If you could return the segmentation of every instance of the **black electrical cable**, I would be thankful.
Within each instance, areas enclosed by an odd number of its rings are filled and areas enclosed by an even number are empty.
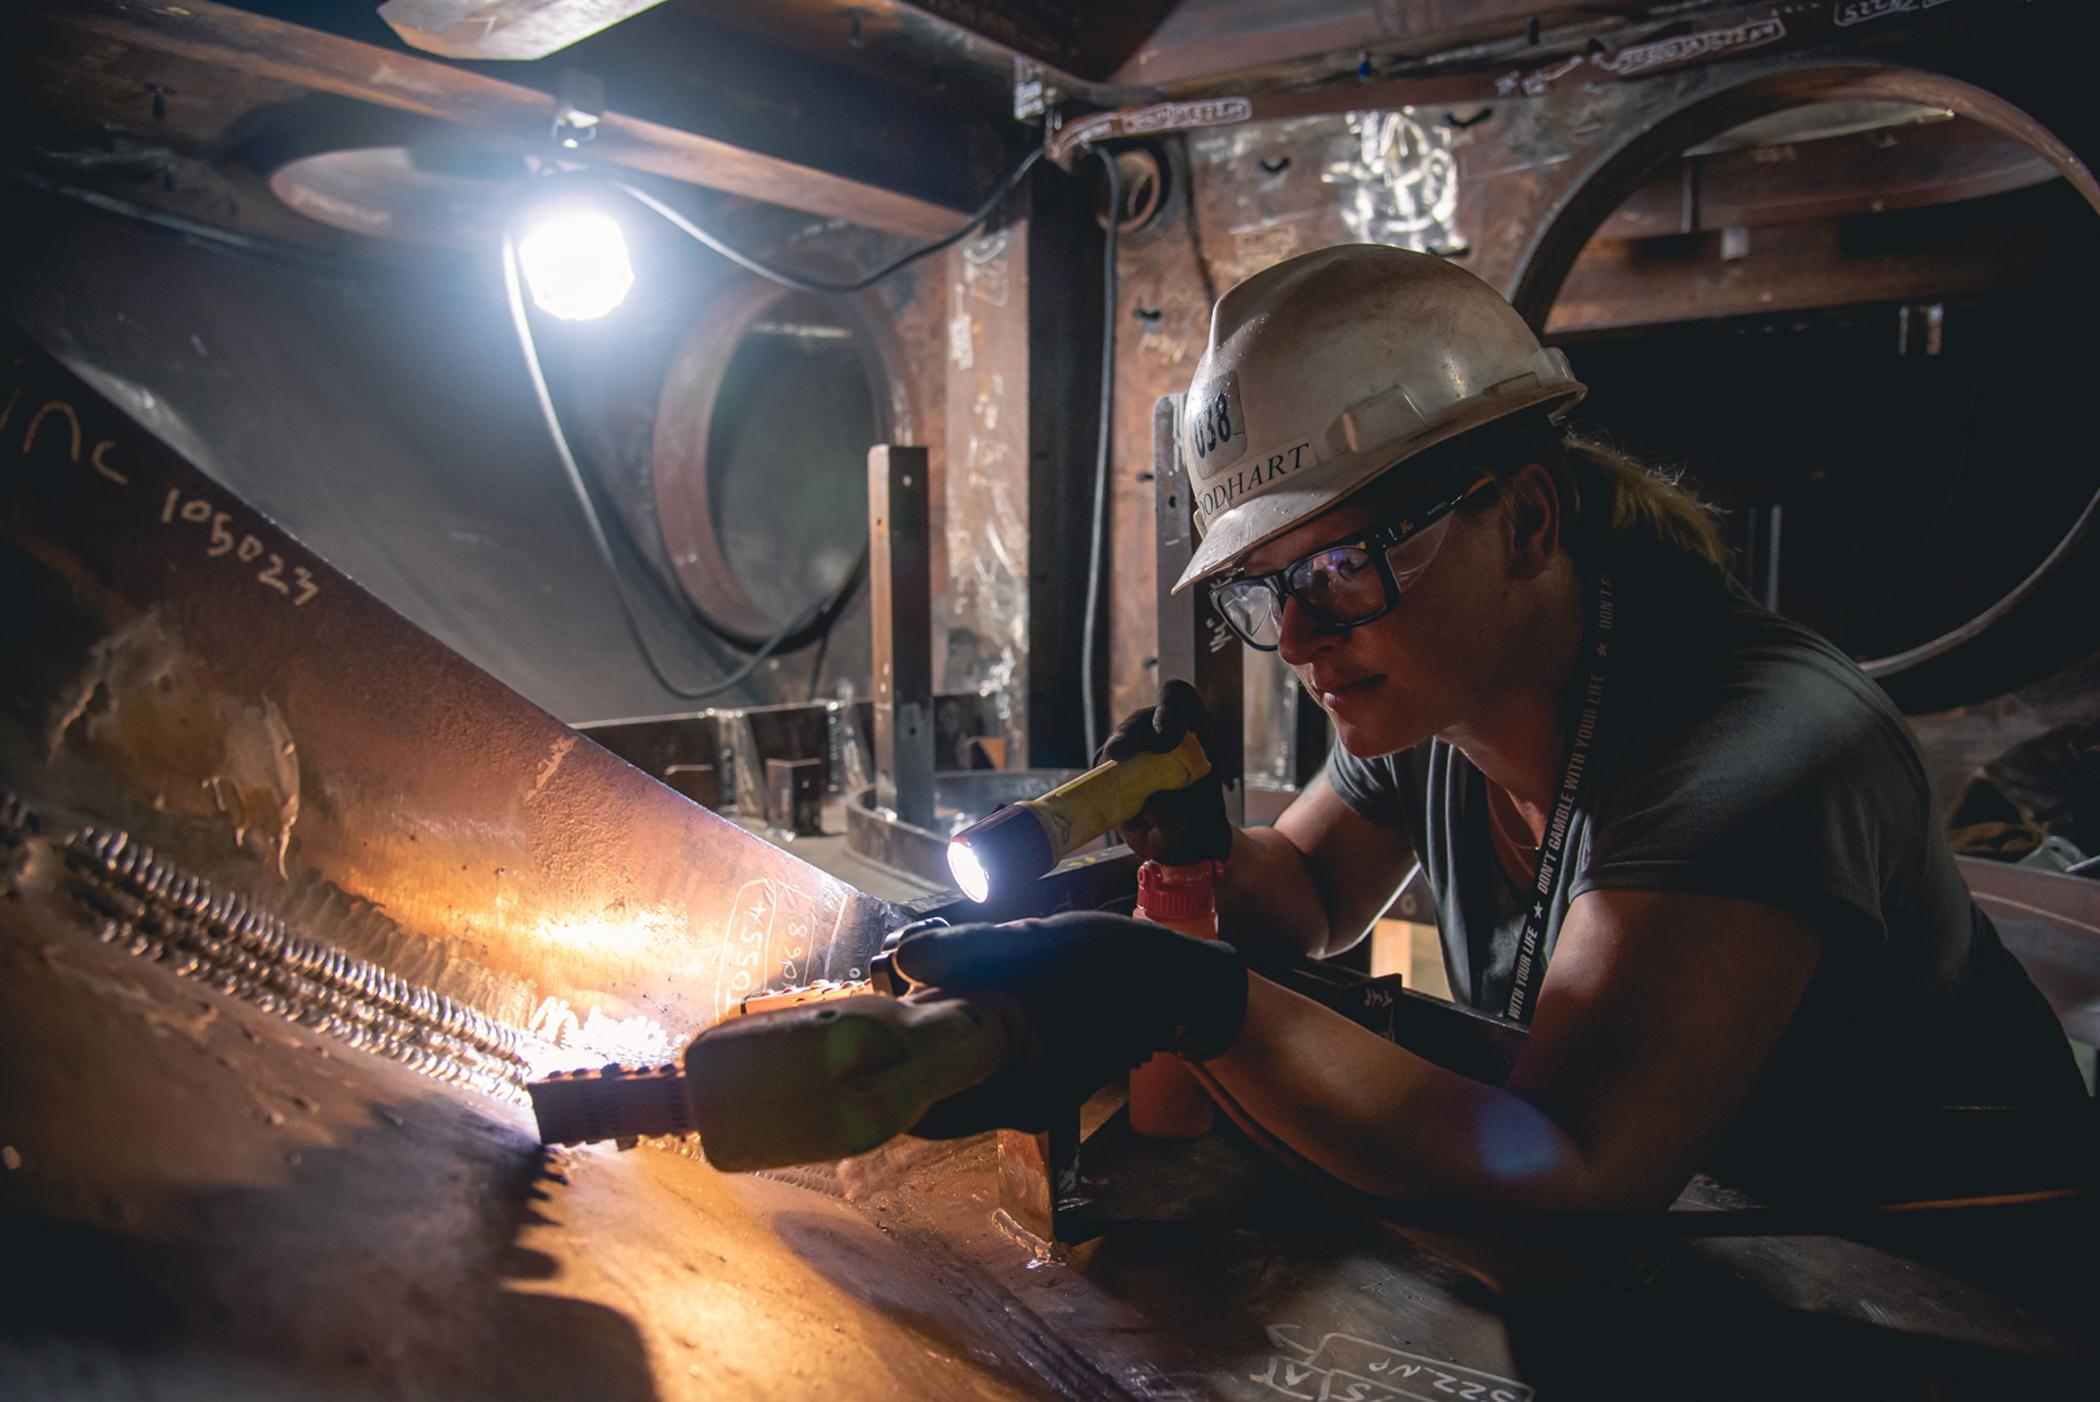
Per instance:
[[[815,702],[818,696],[830,638],[830,631],[828,627],[817,639],[815,656],[812,666],[807,698],[808,702]]]
[[[503,268],[509,309],[538,404],[566,477],[582,511],[594,545],[610,580],[626,629],[652,676],[664,689],[682,700],[703,700],[729,692],[746,680],[789,635],[802,629],[833,604],[831,599],[791,621],[764,641],[738,669],[716,683],[699,688],[683,687],[668,676],[650,648],[624,586],[610,543],[558,417],[534,343],[522,289],[515,241],[507,229],[503,238]],[[848,576],[847,588],[856,576]]]
[[[1104,239],[1102,333],[1097,448],[1087,589],[1082,632],[1081,680],[1084,740],[1089,761],[1099,753],[1100,707],[1095,672],[1095,656],[1102,581],[1107,489],[1111,453],[1117,296],[1116,238],[1121,215],[1121,182],[1114,155],[1098,145],[1092,149],[1103,162],[1107,183],[1107,214]]]
[[[827,295],[850,295],[863,290],[911,263],[953,245],[981,225],[1013,191],[1042,154],[1040,150],[1030,152],[958,229],[937,241],[916,248],[849,283],[832,283],[787,272],[744,253],[642,190],[621,181],[606,182],[699,243],[746,270],[790,289]],[[807,619],[784,644],[790,652],[826,636],[853,592],[851,582],[832,597],[824,609]],[[691,612],[709,632],[744,651],[760,646],[761,639],[731,628],[695,604]],[[849,580],[856,583],[865,572],[866,555],[864,550]],[[624,521],[616,515],[616,522],[624,527]]]
[[[611,186],[647,207],[691,237],[724,258],[753,273],[795,290],[847,296],[864,290],[915,261],[952,246],[984,223],[1042,157],[1041,149],[1031,151],[954,233],[919,247],[852,281],[836,283],[790,273],[737,250],[651,195],[626,182],[610,181]]]
[[[786,640],[825,619],[819,638],[828,644],[829,626],[863,572],[857,567],[830,596],[758,643],[751,656],[732,674],[711,686],[695,689],[680,686],[665,673],[647,642],[622,581],[611,545],[561,424],[537,353],[522,292],[517,251],[512,233],[507,228],[502,241],[506,292],[513,323],[544,421],[615,593],[627,631],[656,682],[682,700],[701,700],[725,693],[740,684]],[[981,225],[1017,186],[1043,154],[1039,148],[1030,152],[959,229],[940,239],[913,250],[850,283],[830,283],[789,273],[739,252],[641,190],[619,181],[611,184],[688,235],[730,261],[762,277],[796,290],[843,295],[859,292],[917,260],[953,245]],[[726,631],[702,617],[710,631],[739,646],[751,647],[751,640]]]

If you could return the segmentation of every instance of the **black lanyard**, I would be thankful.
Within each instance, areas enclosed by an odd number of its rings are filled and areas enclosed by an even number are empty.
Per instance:
[[[1519,938],[1514,975],[1506,1015],[1511,1022],[1528,1023],[1547,962],[1541,943],[1597,730],[1604,697],[1609,644],[1615,613],[1611,578],[1600,571],[1595,581],[1593,625],[1584,642],[1589,668],[1555,806],[1541,846],[1530,905]]]

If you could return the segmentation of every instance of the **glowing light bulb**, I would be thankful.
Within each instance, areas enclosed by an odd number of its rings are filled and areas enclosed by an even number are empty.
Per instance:
[[[946,853],[951,873],[961,891],[974,902],[982,903],[989,897],[990,879],[980,860],[966,843],[952,840]]]
[[[517,246],[523,272],[535,304],[550,315],[567,320],[588,320],[604,316],[623,302],[635,281],[621,227],[610,215],[584,210],[552,211],[534,223]]]

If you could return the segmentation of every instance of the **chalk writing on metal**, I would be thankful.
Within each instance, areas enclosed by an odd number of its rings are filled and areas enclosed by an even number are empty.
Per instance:
[[[823,974],[816,958],[819,932],[828,934],[825,950],[836,943],[844,915],[844,906],[766,877],[747,882],[739,889],[719,950],[715,982],[715,1011],[720,1012],[763,986],[792,987],[808,982]]]
[[[162,524],[187,523],[204,527],[203,549],[210,558],[234,557],[240,563],[251,564],[262,558],[268,561],[253,575],[256,583],[291,598],[294,607],[308,603],[322,591],[319,583],[305,566],[288,563],[281,554],[267,550],[265,541],[252,534],[234,535],[231,514],[200,495],[184,498],[181,487],[170,487],[166,493],[159,518]]]
[[[969,241],[962,246],[960,265],[965,286],[971,299],[996,307],[1004,307],[1009,299],[1008,253],[1009,237],[1003,232]]]
[[[1342,195],[1340,218],[1355,239],[1433,253],[1464,243],[1455,226],[1459,194],[1458,165],[1451,147],[1452,130],[1448,127],[1426,128],[1407,110],[1349,113],[1345,150],[1323,171],[1322,182],[1337,187]]]
[[[1585,56],[1579,54],[1570,56],[1559,62],[1528,71],[1514,70],[1496,79],[1497,93],[1505,98],[1521,94],[1525,96],[1538,96],[1560,79],[1578,70],[1584,65]]]
[[[1623,77],[1681,63],[1712,58],[1724,53],[1765,46],[1783,38],[1787,32],[1784,20],[1774,17],[1744,23],[1726,28],[1688,34],[1628,48],[1594,58],[1592,62]]]
[[[322,588],[309,569],[267,549],[267,541],[251,533],[235,534],[232,514],[199,495],[185,499],[179,486],[169,489],[158,514],[161,525],[189,524],[202,527],[203,552],[210,558],[233,557],[238,563],[263,565],[252,574],[255,583],[291,598],[294,607],[310,602]],[[111,438],[96,438],[89,442],[78,410],[65,399],[49,398],[26,415],[18,455],[30,458],[41,444],[61,444],[66,460],[76,466],[82,464],[84,445],[86,467],[114,486],[131,488],[131,479],[109,461],[117,443]],[[0,434],[7,434],[22,403],[22,386],[17,384],[0,405]]]
[[[1274,1352],[1247,1379],[1278,1394],[1308,1402],[1439,1402],[1447,1397],[1469,1402],[1532,1402],[1533,1388],[1514,1380],[1343,1333],[1326,1333],[1315,1347],[1301,1343],[1298,1325],[1273,1325],[1267,1332]]]
[[[1936,8],[1948,0],[1839,0],[1833,11],[1833,22],[1840,27],[1849,27],[1901,13],[1913,13]]]
[[[19,452],[24,456],[30,455],[47,420],[61,426],[66,436],[69,461],[77,465],[81,462],[83,434],[78,413],[70,403],[61,399],[52,399],[44,402],[28,417]],[[107,456],[115,445],[112,439],[100,439],[93,443],[88,455],[89,464],[95,472],[117,485],[129,486],[129,478],[107,463]],[[0,406],[0,431],[4,433],[22,396],[19,384],[10,393],[4,406]]]
[[[1159,104],[1133,111],[1097,113],[1066,124],[1046,139],[1046,154],[1061,164],[1080,146],[1116,137],[1233,124],[1248,121],[1253,117],[1252,101],[1244,96]]]

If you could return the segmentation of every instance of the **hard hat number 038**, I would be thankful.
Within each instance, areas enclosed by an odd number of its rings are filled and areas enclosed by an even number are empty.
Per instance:
[[[1192,435],[1194,449],[1199,459],[1206,458],[1222,444],[1229,444],[1233,434],[1231,408],[1227,395],[1221,392],[1199,412]]]
[[[1239,402],[1236,374],[1228,374],[1212,381],[1187,401],[1187,448],[1198,477],[1205,479],[1244,454],[1247,442],[1247,426]]]

